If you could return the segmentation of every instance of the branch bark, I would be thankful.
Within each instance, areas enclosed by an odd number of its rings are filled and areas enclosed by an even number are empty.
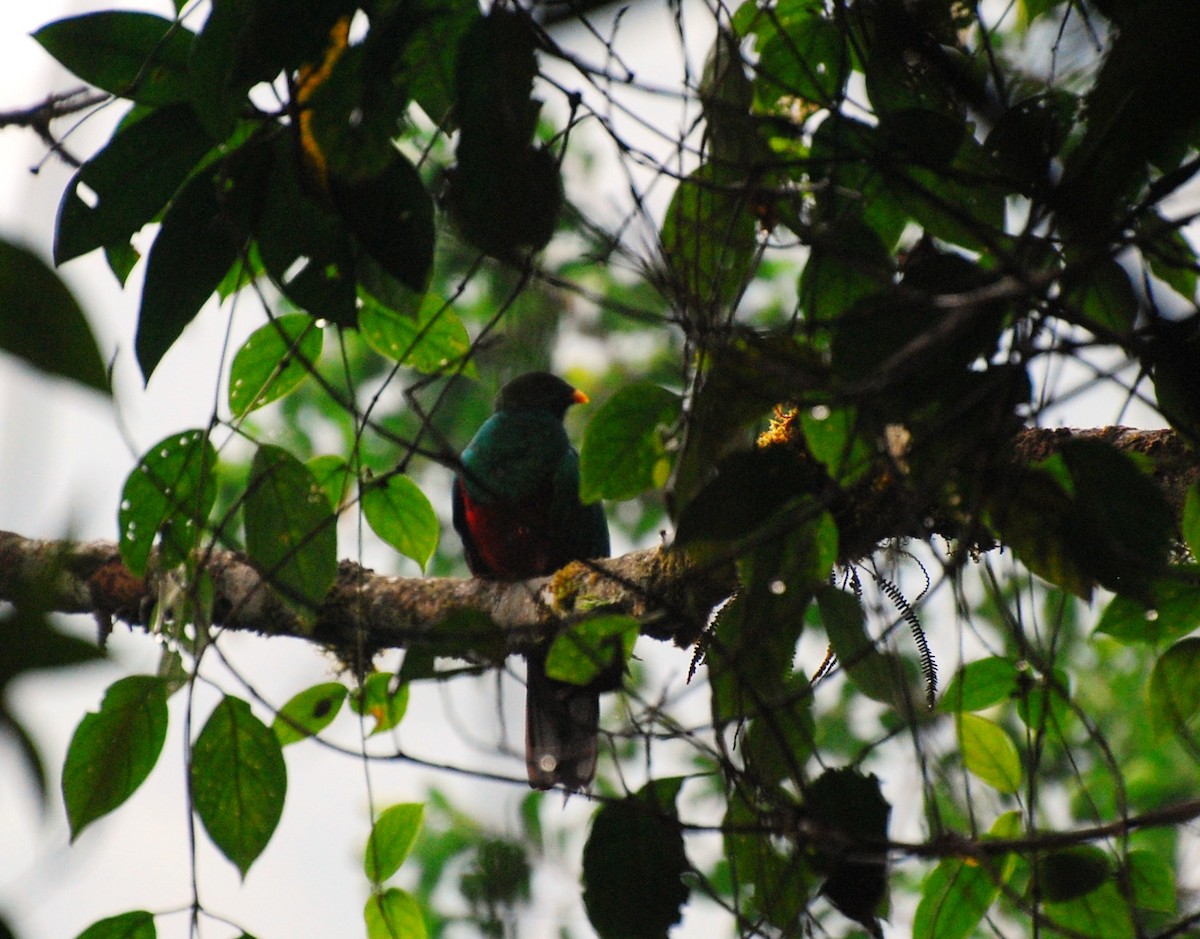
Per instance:
[[[686,646],[696,639],[714,607],[733,592],[737,583],[731,565],[697,564],[681,552],[665,548],[640,551],[615,559],[573,564],[551,576],[520,582],[383,576],[350,561],[342,561],[336,583],[319,608],[306,617],[282,602],[242,553],[213,549],[201,561],[213,584],[213,626],[275,636],[292,636],[367,655],[382,649],[408,647],[417,642],[450,642],[434,635],[437,625],[463,611],[482,612],[493,622],[510,653],[520,651],[602,606],[606,611],[638,617],[645,635]],[[103,629],[114,619],[145,626],[161,599],[180,589],[173,573],[152,566],[144,577],[135,577],[122,563],[115,542],[39,541],[0,531],[0,600],[37,605],[42,610],[96,615]],[[1123,452],[1142,454],[1153,463],[1153,474],[1178,517],[1189,487],[1200,480],[1200,459],[1174,431],[1113,427],[1089,430],[1030,428],[1013,439],[1013,464],[1022,466],[1048,457],[1067,439],[1101,439]]]
[[[336,582],[319,609],[306,616],[281,601],[265,579],[240,552],[213,549],[201,562],[213,585],[213,626],[274,636],[290,636],[369,655],[384,648],[404,648],[429,638],[439,623],[464,610],[485,613],[497,628],[510,653],[524,649],[599,607],[641,619],[643,634],[687,646],[698,634],[713,607],[733,591],[732,570],[698,566],[668,549],[650,549],[612,559],[572,564],[553,575],[520,582],[449,578],[407,578],[381,575],[348,560],[341,563]],[[0,600],[33,604],[45,611],[94,614],[101,622],[102,634],[113,618],[135,625],[146,625],[160,599],[179,589],[174,573],[151,564],[146,576],[136,577],[122,563],[116,542],[35,541],[10,532],[0,532]]]

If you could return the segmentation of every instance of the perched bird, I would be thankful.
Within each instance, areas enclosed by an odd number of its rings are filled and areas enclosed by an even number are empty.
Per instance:
[[[569,406],[589,399],[560,378],[545,372],[531,372],[511,380],[496,396],[493,414],[479,429],[461,455],[461,469],[453,488],[453,524],[463,540],[468,567],[476,577],[518,581],[552,573],[572,561],[608,557],[611,545],[602,504],[584,505],[580,503],[578,454],[569,441],[562,421]],[[599,692],[595,686],[579,686],[552,680],[545,675],[545,646],[527,652],[526,759],[530,786],[547,790],[559,784],[576,791],[589,785],[596,767]]]

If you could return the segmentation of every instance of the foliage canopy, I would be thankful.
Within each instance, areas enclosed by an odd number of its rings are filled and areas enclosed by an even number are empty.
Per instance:
[[[447,472],[505,377],[561,361],[601,403],[581,436],[583,497],[623,502],[611,515],[631,545],[671,527],[680,568],[730,569],[730,596],[715,612],[666,601],[641,621],[596,606],[583,588],[551,654],[557,679],[587,683],[616,657],[627,664],[582,864],[586,914],[601,937],[661,936],[705,898],[744,936],[856,930],[879,937],[889,916],[920,935],[1184,936],[1199,917],[1178,857],[1197,782],[1200,489],[1167,490],[1159,452],[1106,435],[1070,435],[1026,460],[1014,440],[1084,390],[1156,406],[1186,453],[1200,437],[1200,309],[1186,189],[1200,168],[1200,99],[1186,80],[1200,41],[1200,6],[1159,0],[1023,0],[995,7],[930,0],[788,0],[678,6],[676,43],[706,37],[704,66],[647,82],[625,64],[621,15],[580,12],[556,28],[514,3],[482,12],[468,0],[210,0],[151,14],[104,10],[48,24],[34,36],[61,64],[126,107],[109,142],[79,167],[62,198],[53,253],[56,264],[101,250],[119,282],[143,267],[134,355],[147,382],[201,311],[252,306],[262,317],[227,363],[228,395],[206,428],[185,428],[149,448],[128,477],[119,509],[119,555],[132,574],[172,568],[180,588],[151,617],[169,650],[163,675],[122,678],[75,732],[61,780],[73,838],[136,791],[163,748],[167,697],[199,680],[227,621],[208,565],[216,548],[238,547],[313,636],[339,572],[339,520],[361,518],[382,542],[435,576],[462,571],[457,546],[438,539]],[[244,875],[270,843],[289,786],[284,749],[333,732],[344,701],[369,721],[356,744],[372,760],[403,755],[383,733],[406,721],[412,686],[486,672],[502,657],[503,616],[459,612],[408,651],[398,674],[370,671],[371,636],[340,650],[349,676],[297,692],[276,714],[228,690],[190,745],[190,804],[216,847]],[[452,883],[485,934],[511,932],[543,845],[539,795],[527,797],[520,837],[500,837],[437,794],[377,811],[364,856],[370,938],[449,932],[438,884]],[[44,368],[102,387],[75,303],[37,259],[3,245],[0,288],[9,300],[37,288],[26,315],[62,326],[50,350],[0,323],[0,345]],[[693,666],[709,697],[701,714],[632,655],[638,633],[697,643]],[[82,936],[155,936],[155,916],[136,910],[91,925]],[[667,130],[646,91],[671,100],[678,126]],[[620,214],[593,194],[624,187],[632,198]],[[27,649],[0,681],[45,662]],[[694,847],[715,832],[718,852]]]

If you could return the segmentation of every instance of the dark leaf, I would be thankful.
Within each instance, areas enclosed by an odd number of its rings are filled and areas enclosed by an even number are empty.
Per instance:
[[[102,11],[64,19],[48,24],[34,33],[34,38],[63,65],[84,81],[120,97],[124,97],[143,105],[156,106],[185,101],[188,94],[187,69],[193,34],[179,23],[153,14],[129,11]]]
[[[311,315],[343,325],[355,325],[356,319],[355,248],[341,218],[324,208],[311,198],[301,180],[291,141],[280,136],[275,142],[275,158],[255,234],[264,267],[289,299]]]
[[[1099,263],[1089,265],[1078,271],[1077,276],[1064,277],[1064,286],[1068,288],[1064,301],[1071,321],[1079,324],[1103,337],[1125,338],[1130,334],[1138,314],[1139,302],[1127,273],[1116,261],[1109,259]]]
[[[140,119],[119,129],[105,147],[81,167],[64,191],[57,221],[54,254],[57,265],[101,247],[127,245],[130,237],[155,218],[214,144],[186,104],[156,109]]]
[[[584,904],[591,924],[602,939],[665,939],[671,927],[680,920],[682,908],[690,893],[681,878],[690,868],[684,849],[683,835],[674,804],[681,784],[680,779],[650,781],[638,794],[606,804],[597,812],[583,853]]]
[[[879,779],[873,775],[866,776],[851,768],[827,769],[805,791],[804,806],[807,818],[822,831],[830,832],[845,842],[839,845],[831,838],[820,838],[819,842],[829,846],[819,851],[818,862],[827,875],[821,891],[840,912],[864,926],[871,935],[882,935],[877,919],[887,891],[887,861],[885,848],[877,847],[878,860],[871,858],[872,846],[886,841],[890,807],[881,795]]]
[[[217,179],[208,173],[201,173],[190,181],[171,203],[149,254],[138,320],[136,347],[138,363],[147,382],[162,358],[213,294],[230,268],[237,262],[245,233],[239,232],[227,214]]]
[[[434,250],[433,202],[415,169],[388,141],[392,157],[378,174],[344,181],[333,175],[330,182],[334,203],[350,231],[357,239],[364,251],[386,271],[411,290],[422,294],[428,285]]]
[[[662,227],[661,240],[673,294],[681,298],[694,314],[715,317],[731,307],[740,295],[753,271],[757,250],[757,222],[752,209],[752,194],[744,179],[732,168],[707,162],[679,182],[666,213]]]
[[[402,54],[403,70],[409,80],[409,90],[412,97],[434,124],[452,131],[456,126],[453,110],[455,87],[455,63],[462,38],[481,17],[479,5],[471,0],[440,0],[425,5],[423,12],[428,16],[419,22],[406,43]],[[410,17],[409,5],[397,8],[397,16]]]
[[[538,251],[547,244],[554,231],[563,197],[557,161],[547,149],[531,144],[541,103],[532,98],[532,81],[536,74],[535,35],[526,17],[497,7],[487,16],[473,21],[460,41],[455,70],[456,114],[460,127],[455,166],[449,176],[445,200],[450,216],[464,238],[478,250],[505,261],[514,261],[523,251]]]
[[[69,379],[107,395],[110,391],[106,370],[90,328],[74,296],[54,271],[28,249],[0,239],[0,308],[4,311],[0,319],[0,350],[13,355],[45,373]]]
[[[1039,858],[1036,867],[1037,882],[1044,898],[1050,902],[1062,902],[1090,893],[1111,877],[1112,866],[1108,856],[1104,851],[1094,845],[1076,845],[1056,850]]]
[[[271,730],[255,717],[245,701],[227,695],[212,713],[192,747],[190,774],[193,805],[207,832],[221,852],[238,867],[243,877],[265,847],[276,827],[282,812],[287,785],[286,770],[279,742]]]
[[[750,535],[784,506],[802,497],[816,494],[814,474],[793,449],[786,446],[774,446],[733,453],[718,464],[715,477],[687,505],[680,516],[675,541],[680,546],[700,541],[732,540]],[[730,512],[730,506],[737,506],[737,512]]]
[[[907,693],[905,673],[902,661],[893,653],[880,651],[866,629],[865,615],[860,600],[851,593],[826,585],[816,593],[822,624],[825,628],[829,643],[839,662],[862,693],[873,700],[892,705],[902,712],[908,710],[908,701],[918,699]]]
[[[891,257],[875,231],[864,224],[857,216],[847,215],[831,223],[828,230],[815,240],[799,281],[799,300],[806,317],[813,322],[831,322],[862,299],[891,286],[893,274]]]
[[[1077,564],[1089,570],[1102,585],[1116,592],[1133,596],[1144,595],[1152,578],[1164,569],[1175,528],[1174,517],[1157,485],[1127,456],[1102,442],[1077,439],[1063,444],[1061,454],[1069,470],[1074,487],[1075,523],[1070,529],[1070,548]]]
[[[799,98],[821,107],[832,107],[849,71],[849,55],[843,44],[843,31],[833,20],[816,13],[820,8],[810,4],[784,3],[779,6],[780,15],[759,18],[757,28],[759,61],[756,68],[755,95],[762,106],[773,110],[781,99]]]
[[[408,163],[396,150],[393,140],[400,135],[401,122],[407,102],[402,85],[396,82],[387,63],[369,62],[366,43],[346,47],[337,53],[331,69],[325,65],[313,74],[299,94],[308,111],[301,126],[302,144],[319,162],[331,183],[338,180],[349,187],[384,178],[397,161]],[[395,194],[389,193],[389,201],[395,201]]]

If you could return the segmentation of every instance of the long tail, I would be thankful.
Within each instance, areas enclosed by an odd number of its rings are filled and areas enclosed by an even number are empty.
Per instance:
[[[545,650],[539,649],[528,654],[526,718],[526,757],[529,785],[536,789],[548,790],[559,784],[570,790],[582,790],[590,784],[596,769],[598,742],[599,694],[596,690],[550,679],[544,674]]]

